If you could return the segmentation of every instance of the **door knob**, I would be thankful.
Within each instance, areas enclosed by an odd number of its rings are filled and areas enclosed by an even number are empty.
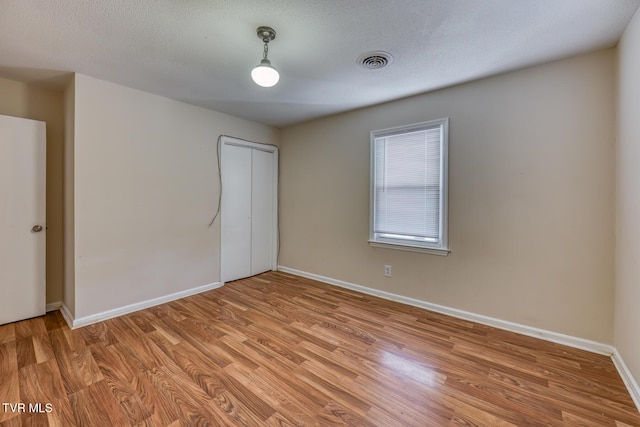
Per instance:
[[[32,232],[38,232],[42,231],[43,227],[39,225],[34,225],[32,228]]]

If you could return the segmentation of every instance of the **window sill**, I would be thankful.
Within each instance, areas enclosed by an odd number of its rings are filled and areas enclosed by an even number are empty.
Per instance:
[[[383,242],[370,240],[369,242],[370,246],[375,247],[398,250],[430,254],[442,256],[447,256],[451,250],[445,249],[441,249],[424,247]]]

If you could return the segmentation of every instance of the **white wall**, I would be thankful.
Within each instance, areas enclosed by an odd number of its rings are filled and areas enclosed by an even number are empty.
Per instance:
[[[614,196],[615,52],[610,49],[331,117],[283,129],[281,147],[281,240],[280,265],[467,311],[605,343],[613,343]],[[367,242],[369,219],[369,131],[445,117],[450,117],[450,255],[445,257],[370,247]],[[383,264],[393,265],[393,278],[383,278]]]
[[[617,131],[618,135],[617,152],[616,252],[615,345],[636,380],[640,379],[640,12],[636,14],[624,33],[618,48],[618,116]]]
[[[64,184],[63,198],[64,210],[64,241],[62,253],[64,254],[64,275],[63,296],[62,301],[71,316],[75,316],[75,226],[74,203],[74,146],[75,124],[75,74],[70,80],[67,85],[64,92],[64,147],[63,151],[64,167],[64,172],[63,176]]]
[[[269,127],[82,75],[75,74],[74,192],[75,240],[75,317],[79,318],[219,281],[219,219],[213,227],[207,227],[217,209],[218,187],[216,142],[219,135],[224,134],[259,142],[278,144],[279,131]]]

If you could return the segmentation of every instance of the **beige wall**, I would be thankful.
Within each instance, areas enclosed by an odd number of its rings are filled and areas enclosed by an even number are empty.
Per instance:
[[[216,141],[220,134],[266,143],[278,143],[279,131],[273,128],[81,75],[75,75],[74,171],[75,261],[75,317],[79,318],[219,281],[219,219],[212,228],[207,227],[217,209],[218,189]]]
[[[281,145],[281,240],[280,265],[483,315],[607,343],[613,343],[614,193],[615,51],[606,50],[327,118],[283,129]],[[450,255],[446,257],[370,247],[367,242],[369,221],[369,131],[429,120],[450,117]],[[393,278],[383,278],[383,264],[393,265]]]
[[[63,135],[64,131],[63,102],[62,92],[42,88],[26,83],[0,78],[0,114],[32,119],[46,122],[47,151],[46,170],[47,185],[46,194],[47,201],[46,210],[47,231],[46,270],[47,292],[46,299],[47,303],[62,302],[63,286],[63,187]]]
[[[634,377],[640,380],[640,153],[640,12],[636,14],[625,32],[619,45],[618,56],[618,118],[617,177],[616,230],[616,271],[615,322],[615,345]]]

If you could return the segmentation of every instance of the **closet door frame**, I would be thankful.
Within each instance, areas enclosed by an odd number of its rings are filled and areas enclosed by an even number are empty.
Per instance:
[[[221,138],[219,151],[221,172],[221,183],[224,187],[224,177],[222,173],[225,169],[224,145],[228,145],[266,152],[273,154],[273,175],[272,173],[273,185],[272,222],[273,244],[271,248],[271,255],[272,263],[271,268],[273,271],[277,270],[278,240],[278,160],[278,147],[274,145],[252,142],[228,136],[222,136]],[[225,211],[225,202],[221,197],[221,221],[220,244],[220,281],[224,284],[224,276],[223,253],[225,246],[224,234],[221,229],[224,227],[224,220],[230,213]]]

